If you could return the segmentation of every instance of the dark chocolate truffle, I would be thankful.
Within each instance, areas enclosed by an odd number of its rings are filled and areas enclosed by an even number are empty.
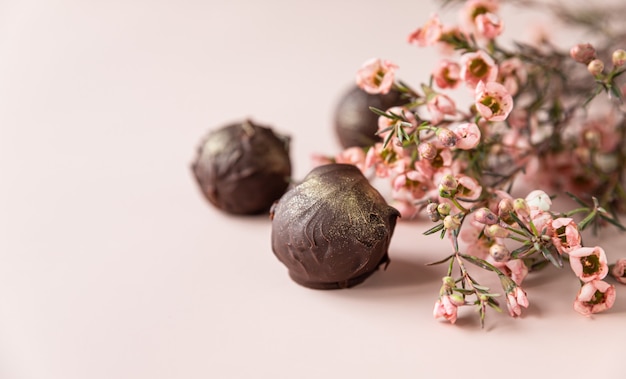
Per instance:
[[[378,130],[378,116],[368,108],[374,107],[385,111],[394,106],[398,106],[406,104],[400,92],[393,90],[386,94],[369,94],[362,90],[358,86],[354,86],[345,93],[338,103],[334,115],[334,125],[336,134],[342,147],[346,148],[355,146],[362,147],[367,147],[381,141],[381,138],[376,134]]]
[[[274,254],[287,267],[290,277],[296,282],[306,287],[318,289],[334,289],[351,287],[361,283],[382,265],[389,262],[388,249],[399,212],[387,204],[381,194],[375,189],[355,166],[346,164],[330,164],[315,168],[306,176],[303,182],[290,190],[273,206],[271,211],[272,223],[271,241]]]
[[[227,213],[238,214],[257,214],[268,211],[275,200],[284,194],[288,187],[291,173],[291,164],[289,154],[289,138],[275,133],[271,128],[259,125],[247,120],[241,123],[231,124],[210,132],[199,146],[196,158],[192,165],[192,171],[203,194],[210,203]]]

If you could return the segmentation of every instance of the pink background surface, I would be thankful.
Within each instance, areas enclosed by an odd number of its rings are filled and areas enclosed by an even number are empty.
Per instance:
[[[548,371],[562,377],[623,376],[626,333],[626,291],[620,287],[614,309],[591,320],[578,315],[571,306],[579,285],[570,271],[551,269],[528,278],[526,288],[532,305],[520,320],[490,311],[483,331],[471,309],[462,310],[456,327],[431,318],[443,268],[424,266],[449,252],[448,242],[422,236],[428,222],[399,224],[390,251],[391,265],[354,289],[338,291],[313,291],[292,283],[269,247],[270,223],[268,217],[237,218],[218,212],[203,200],[188,169],[200,138],[211,129],[247,117],[291,135],[295,179],[301,179],[311,167],[312,153],[336,153],[338,148],[331,125],[333,107],[363,61],[371,57],[389,58],[400,65],[399,77],[416,86],[426,79],[436,58],[435,51],[406,45],[405,36],[437,9],[436,2],[237,0],[228,2],[204,1],[140,1],[4,0],[0,6],[0,379],[166,378],[430,378],[460,376],[465,369],[465,377],[527,377]],[[542,20],[508,8],[503,11],[509,38],[528,38],[522,27]],[[611,261],[623,255],[624,236],[606,232],[600,237]]]

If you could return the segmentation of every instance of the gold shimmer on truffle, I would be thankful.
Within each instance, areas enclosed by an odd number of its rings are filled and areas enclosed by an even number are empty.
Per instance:
[[[355,166],[343,164],[331,164],[315,168],[305,178],[303,182],[286,193],[272,208],[272,248],[278,259],[287,266],[292,279],[303,286],[320,289],[346,288],[359,284],[375,271],[380,265],[388,263],[388,248],[399,212],[388,205],[384,199]]]

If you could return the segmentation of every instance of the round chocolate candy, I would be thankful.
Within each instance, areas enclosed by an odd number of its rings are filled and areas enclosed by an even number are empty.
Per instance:
[[[291,164],[289,154],[289,138],[275,133],[271,128],[255,124],[248,119],[240,123],[231,124],[210,132],[199,146],[195,160],[192,164],[192,171],[203,194],[210,203],[227,213],[238,214],[257,214],[268,211],[275,200],[284,194],[288,187],[291,173]]]
[[[393,90],[386,94],[369,94],[356,86],[352,86],[343,96],[337,104],[334,115],[334,128],[339,141],[342,147],[346,148],[355,146],[360,147],[367,147],[381,141],[381,138],[376,134],[378,130],[378,122],[379,116],[370,110],[369,107],[374,107],[385,111],[391,107],[405,104],[406,102],[402,97],[400,92]]]
[[[330,164],[314,168],[300,184],[294,187],[275,203],[270,212],[272,222],[271,243],[274,254],[287,268],[290,276],[294,281],[306,287],[317,289],[334,289],[351,287],[361,283],[382,265],[389,262],[388,249],[399,213],[396,209],[388,205],[380,193],[375,189],[355,166],[346,164]]]

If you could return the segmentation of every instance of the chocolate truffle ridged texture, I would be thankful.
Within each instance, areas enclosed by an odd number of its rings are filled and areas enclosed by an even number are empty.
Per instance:
[[[375,189],[355,166],[346,164],[330,164],[315,168],[306,176],[303,182],[290,190],[273,206],[271,211],[272,223],[271,243],[274,254],[288,269],[290,277],[297,283],[306,287],[318,289],[334,289],[351,287],[361,283],[382,265],[389,262],[388,249],[399,213],[396,209],[388,205],[380,193]]]
[[[356,86],[352,86],[343,96],[339,101],[335,109],[334,118],[334,126],[337,137],[341,146],[345,148],[356,146],[359,147],[366,147],[371,146],[377,142],[381,142],[381,138],[376,134],[378,130],[378,122],[379,116],[370,110],[369,107],[374,107],[385,111],[392,107],[407,104],[400,92],[393,90],[386,94],[369,94]]]
[[[192,165],[192,170],[199,186],[206,199],[219,209],[232,214],[259,214],[268,211],[273,203],[284,194],[288,187],[291,173],[291,164],[289,154],[289,138],[275,133],[271,128],[255,124],[247,120],[240,123],[231,124],[210,132],[199,146],[196,158]]]

